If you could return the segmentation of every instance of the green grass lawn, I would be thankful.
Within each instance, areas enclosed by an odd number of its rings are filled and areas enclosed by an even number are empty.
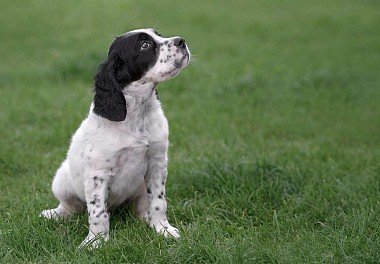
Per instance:
[[[380,2],[373,0],[274,1],[246,0],[224,1],[135,1],[41,1],[1,0],[0,8],[0,262],[7,263],[108,263],[380,263]],[[182,236],[178,241],[162,238],[127,212],[117,212],[111,220],[111,241],[100,250],[89,252],[76,249],[87,233],[87,220],[84,214],[59,223],[38,218],[40,211],[57,205],[50,188],[52,177],[65,156],[71,136],[87,114],[92,97],[92,77],[98,65],[105,57],[113,35],[144,27],[156,27],[164,36],[182,35],[194,54],[194,62],[176,78],[159,86],[160,97],[170,125],[169,175],[167,189],[169,204],[169,220],[180,229]]]

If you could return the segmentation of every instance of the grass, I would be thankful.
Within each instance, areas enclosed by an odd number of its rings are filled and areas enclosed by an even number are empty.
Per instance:
[[[380,88],[380,5],[378,1],[290,1],[168,1],[41,1],[2,0],[0,4],[0,134],[0,259],[5,263],[244,263],[377,263],[380,258]],[[197,60],[177,78],[159,86],[159,92],[170,126],[170,159],[168,184],[169,218],[183,235],[179,241],[161,238],[125,211],[113,216],[111,223],[111,241],[99,251],[88,252],[75,249],[87,233],[85,215],[79,215],[62,222],[51,222],[38,218],[39,211],[57,205],[49,187],[55,171],[65,156],[71,136],[87,113],[91,98],[92,77],[98,64],[104,59],[112,36],[132,29],[153,26],[167,36],[178,35],[184,36]]]

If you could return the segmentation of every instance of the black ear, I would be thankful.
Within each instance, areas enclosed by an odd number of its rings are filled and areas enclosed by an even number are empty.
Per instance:
[[[107,58],[109,59],[100,65],[97,73],[94,78],[95,80],[95,85],[94,89],[95,93],[94,102],[94,107],[93,111],[98,115],[109,120],[118,122],[125,120],[127,112],[126,107],[126,102],[124,96],[122,92],[122,86],[117,80],[116,76],[118,69],[119,60],[116,58]]]

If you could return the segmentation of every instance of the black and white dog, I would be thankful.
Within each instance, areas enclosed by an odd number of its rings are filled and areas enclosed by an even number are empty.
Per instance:
[[[170,225],[166,216],[167,207],[165,185],[167,176],[168,124],[163,112],[155,90],[158,83],[176,76],[190,62],[190,53],[183,39],[179,37],[163,38],[152,28],[131,31],[116,38],[110,46],[107,60],[101,64],[95,78],[94,90],[95,96],[88,115],[74,135],[65,160],[57,171],[52,184],[53,193],[60,203],[57,208],[43,211],[41,216],[51,219],[64,218],[87,209],[89,221],[89,233],[80,246],[99,247],[101,240],[109,240],[109,220],[112,209],[128,201],[135,203],[137,216],[162,235],[179,238],[178,229]]]

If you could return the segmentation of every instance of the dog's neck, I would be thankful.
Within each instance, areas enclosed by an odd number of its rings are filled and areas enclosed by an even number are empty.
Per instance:
[[[126,101],[127,113],[127,118],[137,119],[141,118],[145,115],[148,110],[152,108],[152,104],[157,101],[155,94],[155,90],[158,83],[152,82],[136,81],[131,83],[123,89],[123,93]]]
[[[129,84],[125,87],[124,86],[123,92],[124,96],[127,101],[136,100],[143,101],[149,99],[154,93],[154,91],[157,85],[158,84],[154,82],[136,81]]]
[[[152,82],[135,81],[123,88],[122,92],[126,101],[127,115],[126,119],[121,122],[113,122],[108,120],[104,118],[99,118],[99,116],[95,114],[91,115],[91,118],[96,118],[97,122],[100,122],[107,126],[111,124],[118,127],[123,126],[126,124],[134,129],[138,128],[141,124],[146,116],[153,110],[161,105],[156,95],[156,87],[158,83]],[[94,105],[92,103],[90,110],[92,112]]]

